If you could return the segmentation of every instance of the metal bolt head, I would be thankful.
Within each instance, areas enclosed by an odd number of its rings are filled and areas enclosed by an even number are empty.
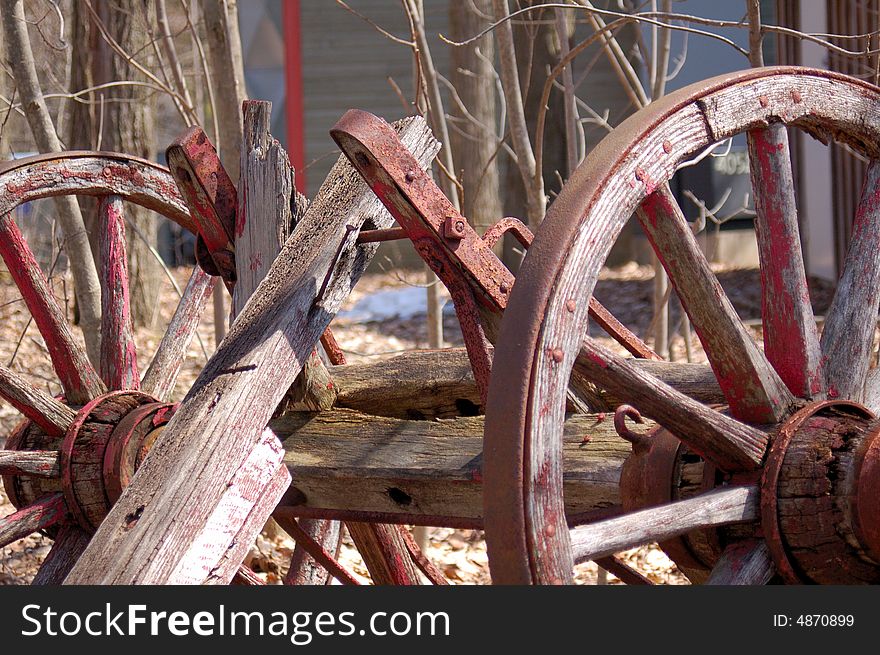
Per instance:
[[[506,294],[508,293],[510,289],[508,284],[504,282],[503,282],[499,284],[499,289],[502,294]]]
[[[413,172],[408,170],[409,171],[406,171],[404,176],[405,180],[409,183],[413,182],[415,175]]]
[[[444,235],[447,239],[460,240],[465,236],[465,221],[463,218],[454,216],[447,216],[444,222]]]

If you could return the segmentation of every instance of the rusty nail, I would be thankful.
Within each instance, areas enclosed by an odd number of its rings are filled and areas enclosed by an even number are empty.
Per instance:
[[[564,355],[563,351],[558,348],[552,351],[551,355],[553,359],[556,363],[560,363],[563,361]]]
[[[672,149],[672,145],[670,141],[665,139],[662,145],[664,152],[668,154],[670,153]]]
[[[508,293],[510,289],[508,284],[504,282],[503,282],[499,284],[499,289],[502,294],[506,294]]]
[[[800,92],[796,89],[792,89],[791,92],[791,96],[792,100],[796,103],[800,103],[802,99]]]
[[[555,526],[552,524],[548,524],[545,528],[544,532],[546,536],[552,538],[555,534]]]
[[[408,170],[409,171],[406,171],[404,176],[406,181],[406,182],[410,183],[414,181],[415,176],[413,172]]]
[[[571,313],[575,312],[576,306],[576,302],[572,299],[568,299],[565,304],[566,310]]]
[[[645,181],[646,174],[643,168],[641,167],[637,167],[635,172],[635,176],[637,180],[641,181]]]
[[[759,97],[759,102],[761,106],[762,107],[766,108],[769,104],[769,99],[765,96],[763,95]]]

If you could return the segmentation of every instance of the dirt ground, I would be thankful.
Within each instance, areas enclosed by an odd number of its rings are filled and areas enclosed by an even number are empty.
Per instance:
[[[43,342],[7,273],[0,275],[0,363],[29,376],[32,382],[54,394],[60,391]],[[428,346],[424,315],[367,322],[339,319],[333,323],[334,331],[351,364],[388,357],[401,351]],[[653,284],[651,268],[633,265],[603,271],[595,296],[629,327],[643,337],[650,327]],[[452,584],[478,584],[490,582],[485,544],[479,531],[429,528],[427,555],[437,564]],[[0,550],[0,584],[28,584],[51,545],[49,536],[33,535]],[[718,277],[741,316],[749,327],[760,324],[760,290],[758,270],[719,270]],[[259,537],[246,562],[268,583],[280,583],[294,545],[291,539]],[[655,545],[626,552],[621,557],[656,583],[687,584],[687,580]],[[215,346],[212,312],[207,310],[199,327],[199,340],[194,340],[174,395],[179,400],[192,383]],[[162,330],[176,306],[178,296],[170,283],[165,281],[157,308],[156,328],[136,330],[142,372],[162,336]],[[422,284],[422,273],[392,271],[365,276],[343,308],[351,308],[363,296],[384,289]],[[362,581],[369,582],[368,572],[346,537],[340,560]],[[813,279],[810,288],[816,315],[826,312],[834,289]],[[0,400],[0,434],[8,434],[21,419],[16,410]],[[69,283],[61,276],[53,278],[54,290],[69,316],[73,315],[73,305]],[[452,312],[444,313],[445,340],[448,345],[462,345],[461,335]],[[576,575],[578,582],[596,583],[597,573],[594,563],[579,566]],[[684,340],[678,335],[672,341],[672,358],[685,359]],[[0,517],[15,511],[0,487]],[[172,272],[178,287],[183,288],[189,271],[181,269]],[[681,321],[679,308],[674,302],[670,322],[674,328]],[[691,338],[694,361],[702,357],[697,338]],[[760,340],[760,326],[751,328]],[[612,575],[608,583],[618,582]]]

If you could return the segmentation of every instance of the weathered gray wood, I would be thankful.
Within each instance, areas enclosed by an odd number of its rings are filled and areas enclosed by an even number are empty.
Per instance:
[[[376,585],[419,585],[421,580],[420,572],[416,564],[408,554],[407,544],[403,532],[406,528],[399,525],[347,522],[346,526]]]
[[[51,526],[60,521],[66,514],[66,505],[62,493],[56,493],[40,500],[11,514],[0,519],[0,547],[3,547],[34,532]]]
[[[652,542],[665,540],[702,528],[754,521],[759,517],[759,489],[755,486],[741,486],[719,488],[696,497],[630,513],[626,515],[575,528],[570,534],[575,564],[611,555],[617,552]]]
[[[196,264],[189,279],[173,316],[163,336],[141,383],[141,390],[160,400],[168,400],[173,392],[177,379],[191,343],[196,334],[203,309],[210,298],[218,278],[208,275]]]
[[[196,382],[126,490],[105,519],[66,582],[131,584],[140,582],[173,583],[176,564],[199,549],[201,538],[219,524],[226,524],[238,544],[251,541],[238,531],[245,519],[219,514],[227,486],[259,440],[270,418],[320,336],[375,252],[375,245],[355,245],[353,236],[369,218],[369,227],[389,227],[392,219],[344,158],[335,167],[296,230]],[[402,140],[426,167],[437,147],[421,119],[411,118],[397,124]],[[262,497],[251,499],[269,516],[279,498]]]
[[[32,420],[50,435],[62,436],[75,418],[75,411],[32,385],[22,377],[4,366],[0,366],[0,395],[28,418]]]
[[[291,226],[291,210],[290,201],[293,185],[291,166],[286,152],[269,132],[272,103],[267,101],[247,100],[243,104],[244,139],[241,152],[241,174],[238,197],[239,202],[235,229],[236,279],[233,295],[232,316],[237,317],[260,282],[266,275],[290,232]]]
[[[69,523],[60,528],[49,553],[43,562],[32,583],[36,585],[60,585],[89,543],[90,535],[83,530],[76,523]]]
[[[766,544],[765,540],[745,540],[728,545],[704,585],[763,585],[768,583],[775,573],[775,567]]]
[[[710,267],[668,185],[664,184],[645,198],[638,212],[639,219],[670,279],[701,341],[729,403],[732,416],[754,423],[773,423],[786,414],[793,400],[790,392],[746,329]]]
[[[247,100],[243,104],[243,133],[237,215],[235,226],[236,282],[233,293],[232,320],[236,317],[268,271],[297,222],[301,219],[307,206],[306,199],[297,193],[291,201],[294,190],[293,170],[286,152],[270,133],[272,102]],[[336,392],[326,368],[314,348],[282,404],[282,409],[294,408],[316,410],[332,407]],[[264,530],[271,535],[277,532],[277,526],[270,518]],[[332,536],[325,530],[320,532]]]
[[[795,396],[809,399],[823,397],[824,388],[818,332],[811,305],[802,252],[787,131],[781,122],[748,132],[749,167],[756,208],[755,230],[759,252],[762,288],[762,315],[764,348],[767,358]]]
[[[273,420],[269,426],[283,442],[285,462],[292,476],[292,488],[299,491],[305,507],[380,513],[456,517],[479,521],[483,516],[481,470],[483,417],[470,417],[434,421],[404,420],[372,416],[349,410],[339,409],[312,415],[290,414]],[[618,481],[621,467],[630,450],[630,444],[617,435],[610,417],[595,415],[574,415],[566,422],[563,451],[565,472],[563,476],[566,510],[569,515],[582,514],[620,504]],[[644,428],[653,427],[649,420]]]
[[[769,439],[768,435],[754,427],[740,422],[703,405],[648,374],[630,359],[621,358],[589,337],[585,342],[573,368],[619,397],[630,397],[629,402],[645,416],[652,418],[677,435],[690,447],[725,470],[750,469],[760,465]]]
[[[196,542],[190,553],[189,562],[183,559],[171,576],[181,584],[207,584],[224,585],[229,583],[241,567],[241,563],[268,518],[265,502],[253,502],[255,492],[269,499],[269,513],[288,489],[291,477],[280,461],[281,453],[278,442],[270,432],[266,431],[259,447],[250,455],[237,489],[233,489],[239,480],[229,482],[230,491],[224,496],[222,505],[214,512],[217,519],[213,524],[213,530],[204,530],[200,536],[202,543]],[[222,552],[215,546],[216,542],[233,544]],[[249,465],[259,474],[245,471]]]
[[[852,237],[842,273],[830,308],[827,313],[821,340],[822,354],[825,359],[825,376],[829,396],[861,401],[863,397],[880,302],[880,259],[877,246],[880,235],[880,161],[874,160],[868,167],[861,197],[854,220]]]
[[[285,584],[296,585],[325,585],[330,584],[332,577],[329,571],[318,563],[298,541],[295,546],[288,571],[285,577]],[[338,556],[338,547],[340,543],[342,526],[340,521],[317,519],[303,519],[298,522],[300,528],[306,535],[319,544],[332,556]],[[288,521],[293,520],[281,518],[278,523],[283,529],[287,530]],[[332,551],[324,546],[331,545]]]
[[[863,403],[866,407],[876,414],[880,412],[880,369],[876,368],[869,370],[866,377],[864,396]]]
[[[330,374],[338,390],[335,406],[353,409],[373,415],[412,419],[448,418],[479,414],[480,399],[465,348],[451,348],[450,349],[410,351],[379,361],[330,367]],[[710,367],[703,364],[640,359],[631,359],[630,363],[691,398],[705,404],[724,404],[725,398]],[[614,407],[629,400],[627,396],[616,396],[603,389],[598,394],[608,406]]]
[[[60,453],[55,451],[9,450],[0,450],[0,475],[30,475],[49,478],[60,477]]]

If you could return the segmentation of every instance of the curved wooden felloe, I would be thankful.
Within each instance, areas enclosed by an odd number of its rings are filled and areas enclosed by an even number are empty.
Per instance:
[[[880,261],[875,252],[880,208],[877,159],[880,154],[880,88],[828,71],[781,67],[725,75],[682,89],[638,112],[607,137],[580,166],[550,208],[518,274],[497,342],[487,407],[484,458],[484,515],[493,581],[500,583],[571,583],[575,557],[594,553],[583,545],[608,526],[600,524],[568,530],[562,501],[561,450],[566,388],[573,369],[617,395],[673,432],[690,448],[736,479],[755,481],[753,470],[761,468],[771,437],[803,402],[827,397],[862,401],[868,375],[868,360],[880,299]],[[637,213],[701,340],[728,405],[725,414],[698,404],[589,339],[586,332],[587,306],[600,269],[623,224]],[[763,291],[765,350],[751,339],[711,271],[666,184],[682,161],[723,139],[744,132],[749,138]],[[810,308],[798,233],[784,125],[800,128],[821,139],[842,141],[872,160],[855,222],[853,241],[821,341]],[[720,499],[715,491],[664,509],[665,525],[646,524],[614,548],[636,545],[693,526],[691,513],[700,507],[703,526],[754,520],[758,513],[755,488],[748,484]],[[763,548],[724,551],[724,567],[736,556],[748,556],[750,564],[771,562]],[[824,440],[827,421],[844,421],[833,412],[810,424],[809,429]],[[870,443],[872,426],[859,424],[859,440]],[[751,567],[747,580],[764,580],[768,575]],[[731,580],[730,574],[719,571],[712,580]]]

